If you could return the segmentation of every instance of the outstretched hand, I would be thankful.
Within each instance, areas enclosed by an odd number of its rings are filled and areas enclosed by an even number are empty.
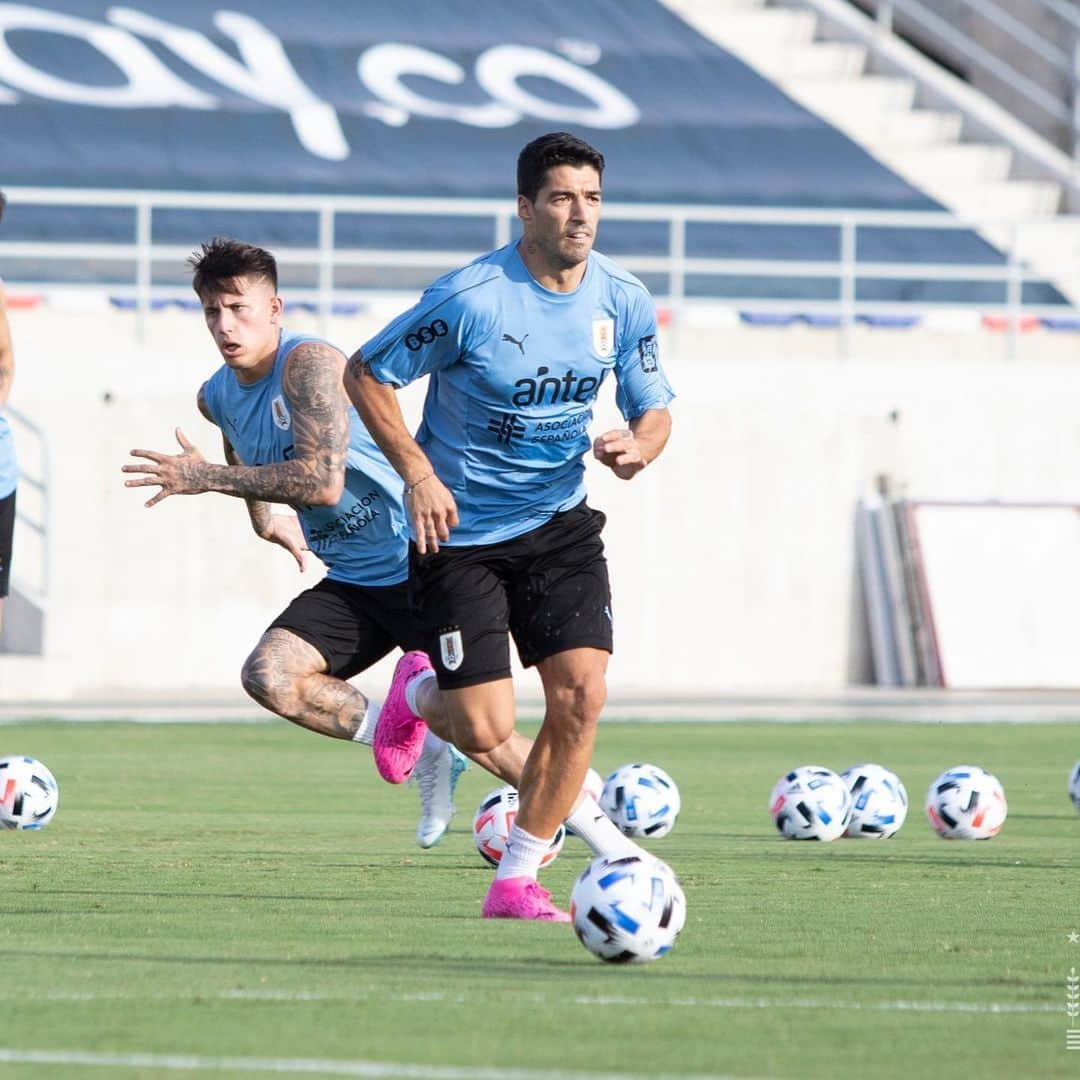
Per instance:
[[[181,454],[171,455],[144,449],[133,449],[130,456],[146,459],[146,463],[129,464],[122,467],[122,473],[139,474],[137,479],[125,480],[125,487],[158,486],[161,490],[144,504],[148,509],[170,495],[181,494],[195,494],[207,491],[204,474],[206,462],[200,451],[188,440],[180,428],[175,428],[175,436],[182,450]]]
[[[630,479],[648,465],[640,446],[631,429],[615,429],[596,437],[593,444],[594,457],[613,471],[621,479]]]

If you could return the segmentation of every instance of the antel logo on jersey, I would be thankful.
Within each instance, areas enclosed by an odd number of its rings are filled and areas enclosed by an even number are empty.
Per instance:
[[[409,351],[417,351],[423,347],[431,344],[438,338],[446,336],[449,328],[446,322],[441,319],[436,319],[430,324],[422,326],[411,332],[405,337],[404,342]]]
[[[579,377],[574,371],[568,369],[562,377],[549,376],[550,368],[541,365],[536,372],[536,376],[517,380],[514,384],[516,391],[512,396],[512,403],[520,408],[538,404],[553,404],[574,402],[584,404],[592,400],[600,383],[600,379],[592,376]]]
[[[282,430],[289,430],[291,423],[291,416],[284,399],[283,395],[278,394],[271,402],[271,411],[273,420],[276,426]]]

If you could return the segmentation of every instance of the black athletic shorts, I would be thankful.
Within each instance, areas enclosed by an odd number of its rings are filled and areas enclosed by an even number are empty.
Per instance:
[[[326,661],[328,674],[337,678],[347,679],[368,668],[397,647],[405,651],[421,648],[421,635],[411,607],[406,583],[380,587],[352,585],[323,578],[318,584],[298,595],[268,627],[286,629],[310,644],[320,652]]]
[[[582,502],[571,510],[558,513],[540,527],[510,540],[489,545],[443,547],[437,552],[420,556],[412,544],[410,551],[410,583],[416,613],[423,630],[424,644],[437,673],[440,688],[459,688],[504,678],[511,674],[508,633],[513,636],[522,664],[528,667],[555,654],[576,648],[591,647],[611,652],[613,644],[610,587],[601,533],[606,521],[605,515]]]
[[[16,502],[16,491],[12,492],[0,500],[0,600],[8,595],[10,583],[10,569],[12,557]]]

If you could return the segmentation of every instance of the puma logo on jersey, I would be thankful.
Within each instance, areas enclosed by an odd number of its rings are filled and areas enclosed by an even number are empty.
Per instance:
[[[527,332],[520,341],[509,334],[505,333],[502,336],[502,341],[515,344],[519,349],[523,357],[525,355],[524,348],[524,341],[528,338],[529,334]]]

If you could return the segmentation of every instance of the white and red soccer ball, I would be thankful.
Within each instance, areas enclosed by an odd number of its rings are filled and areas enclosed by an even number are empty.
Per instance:
[[[987,839],[996,835],[1005,821],[1008,809],[1004,791],[998,778],[979,766],[959,765],[947,770],[934,780],[927,793],[926,812],[931,825],[944,839]]]

